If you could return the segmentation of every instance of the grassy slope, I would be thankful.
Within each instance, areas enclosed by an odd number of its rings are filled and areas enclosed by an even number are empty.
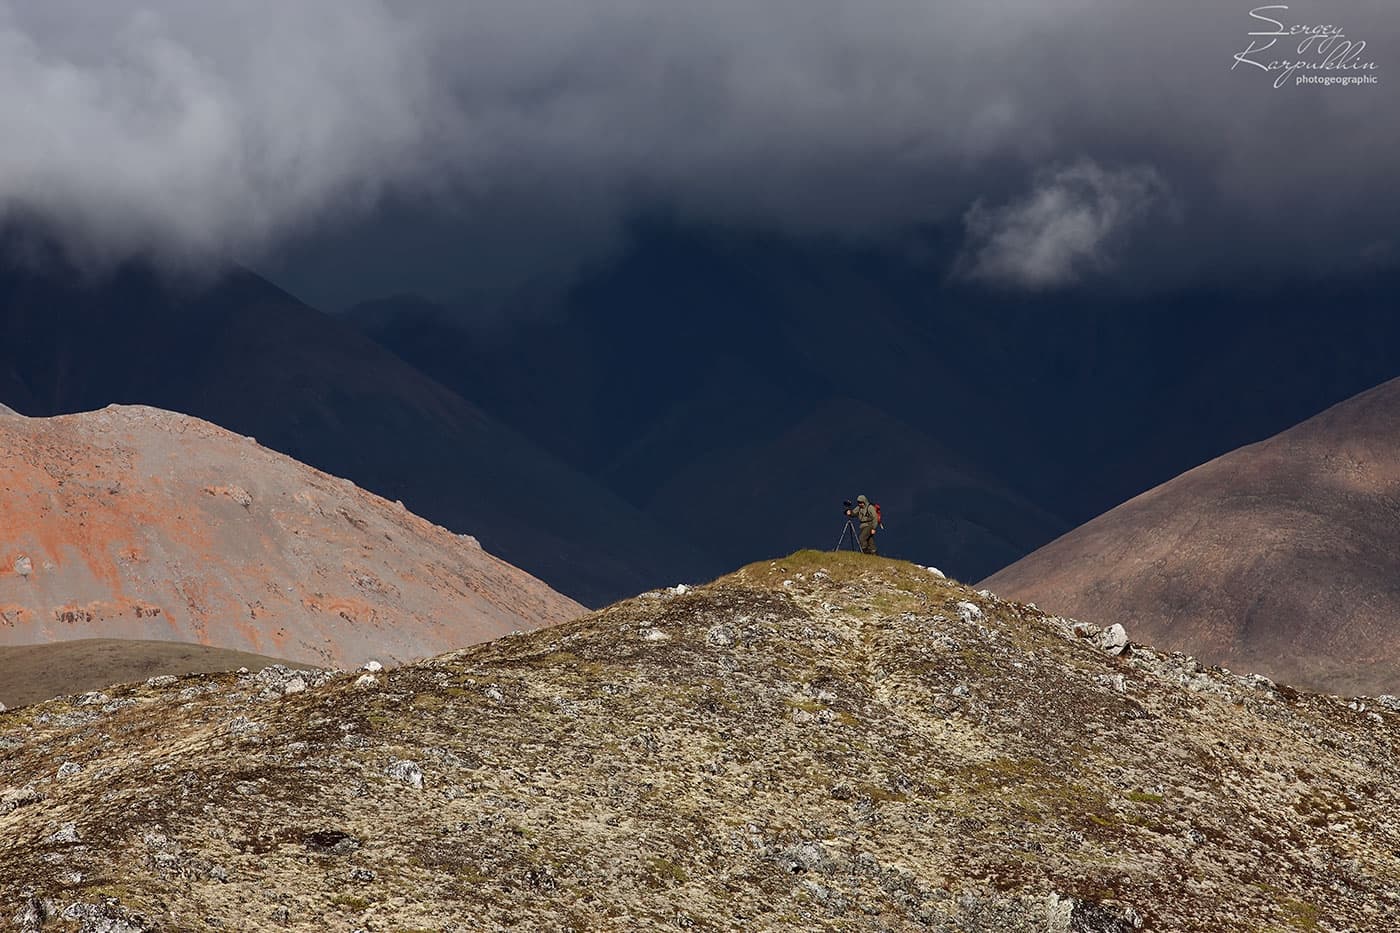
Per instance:
[[[154,676],[232,671],[242,667],[257,670],[276,664],[294,664],[288,661],[255,654],[181,642],[113,639],[82,639],[48,644],[0,647],[0,701],[12,707],[39,702],[53,697],[101,689],[110,685],[140,681]]]

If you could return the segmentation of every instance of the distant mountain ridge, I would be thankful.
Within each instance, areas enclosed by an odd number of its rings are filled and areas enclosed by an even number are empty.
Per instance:
[[[491,551],[585,603],[601,604],[626,593],[713,569],[711,560],[616,496],[346,325],[308,307],[244,269],[184,285],[167,281],[150,268],[134,263],[87,280],[57,264],[5,263],[0,256],[0,399],[27,415],[51,415],[98,409],[112,403],[144,404],[193,415],[228,428],[317,468],[339,475],[452,529],[473,534]]]
[[[995,294],[947,282],[944,253],[853,246],[657,224],[637,229],[629,250],[592,270],[554,307],[472,325],[469,309],[450,309],[410,296],[364,303],[346,316],[367,334],[728,565],[837,538],[840,500],[863,492],[892,505],[884,544],[895,554],[938,564],[966,579],[982,578],[1145,489],[1245,443],[1262,439],[1400,373],[1400,282],[1377,273],[1346,280],[1265,284],[1252,293],[1201,289],[1152,298],[1079,294]]]
[[[1089,620],[1128,619],[1144,639],[1222,664],[1337,693],[1400,693],[1400,378],[1374,388],[1265,441],[1239,449],[1188,472],[1112,510],[983,581],[1000,596],[1035,602],[1042,608]]]

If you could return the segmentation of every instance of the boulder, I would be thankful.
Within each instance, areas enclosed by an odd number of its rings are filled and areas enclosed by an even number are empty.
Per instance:
[[[1118,655],[1124,651],[1128,644],[1128,637],[1125,629],[1121,624],[1115,623],[1099,633],[1096,639],[1097,646],[1109,654]]]

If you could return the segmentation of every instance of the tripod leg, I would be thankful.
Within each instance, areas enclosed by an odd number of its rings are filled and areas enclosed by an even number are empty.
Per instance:
[[[860,551],[857,532],[853,523],[849,519],[843,528],[842,535],[837,548],[839,550],[848,532],[852,540],[852,549],[856,552]]]

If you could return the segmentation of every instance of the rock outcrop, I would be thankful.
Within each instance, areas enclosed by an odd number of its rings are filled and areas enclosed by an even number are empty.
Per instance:
[[[984,581],[994,591],[1081,619],[1104,623],[1123,621],[1136,638],[1231,667],[1245,668],[1315,689],[1341,693],[1400,693],[1400,430],[1400,380],[1394,380],[1336,406],[1286,432],[1203,465],[1108,512]]]
[[[582,607],[479,547],[397,506],[207,422],[157,409],[113,406],[96,412],[50,418],[0,417],[0,647],[93,638],[185,641],[325,665],[351,665],[370,657],[388,661],[419,657],[578,616]]]
[[[1392,929],[1400,901],[1400,713],[1379,701],[1308,695],[1259,677],[1227,673],[941,579],[921,567],[873,558],[808,552],[749,567],[706,587],[653,591],[585,618],[390,670],[192,676],[58,700],[0,716],[0,921],[20,930],[331,929],[536,930],[777,929],[993,931],[997,933]]]

